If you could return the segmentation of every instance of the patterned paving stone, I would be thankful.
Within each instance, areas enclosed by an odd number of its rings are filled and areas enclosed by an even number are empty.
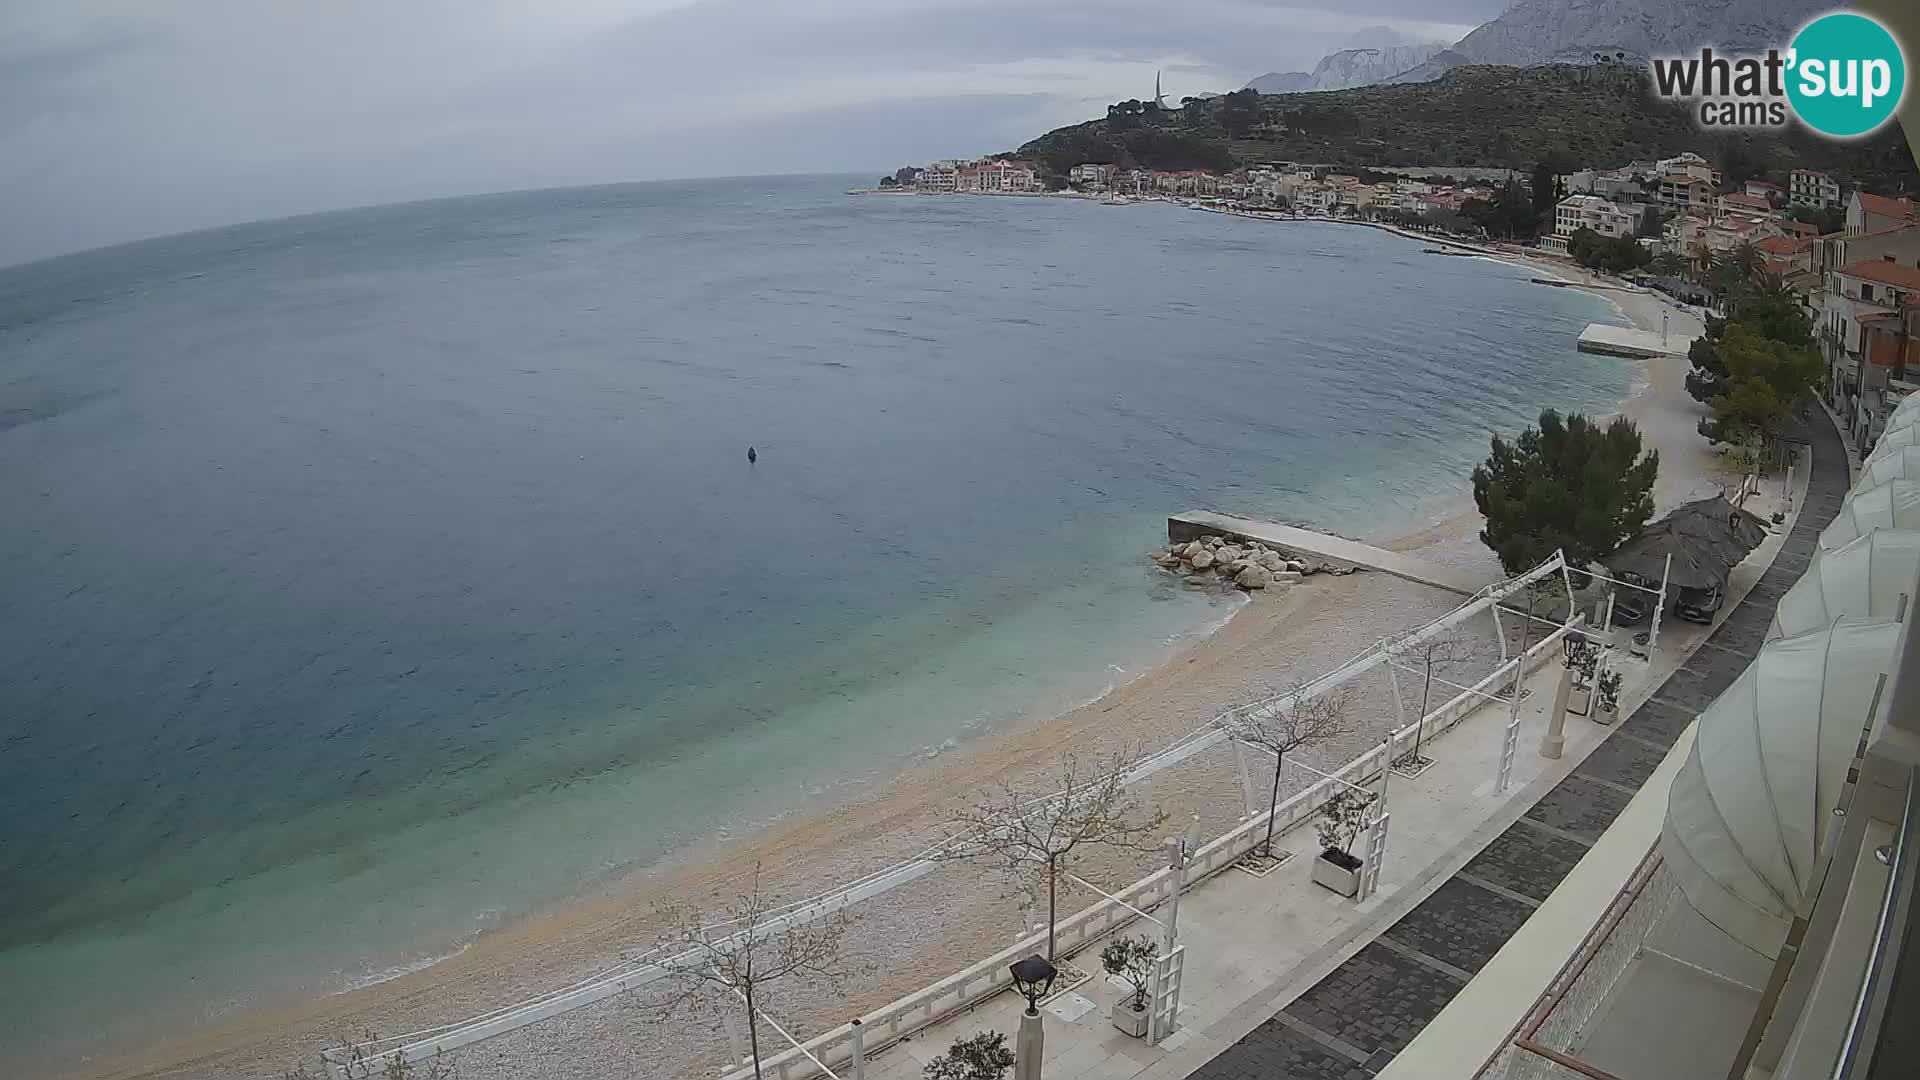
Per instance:
[[[1711,668],[1702,667],[1697,670],[1690,668],[1683,668],[1673,673],[1655,694],[1653,698],[1688,710],[1696,714],[1712,702],[1730,681],[1718,676]],[[1702,665],[1711,660],[1710,656],[1697,652],[1689,664]]]
[[[1656,697],[1644,703],[1622,722],[1620,730],[1637,738],[1670,748],[1698,714],[1698,710],[1682,708],[1663,701]]]
[[[1576,774],[1566,778],[1525,813],[1525,817],[1594,843],[1628,803],[1629,796],[1612,788],[1587,780]]]
[[[1397,1053],[1462,989],[1463,982],[1371,941],[1340,967],[1284,1009],[1287,1014],[1368,1054],[1383,1049]]]
[[[1576,770],[1577,774],[1596,777],[1635,790],[1641,787],[1667,754],[1665,750],[1631,738],[1608,738]]]
[[[1532,907],[1458,878],[1451,878],[1386,932],[1395,941],[1455,967],[1471,972],[1479,971],[1532,914]]]
[[[1200,1080],[1364,1080],[1368,1075],[1358,1064],[1329,1050],[1308,1036],[1275,1019],[1269,1019],[1191,1075]]]
[[[1764,640],[1771,621],[1771,604],[1764,610],[1757,607],[1749,609],[1754,598],[1750,595],[1737,612],[1722,623],[1716,630],[1710,641],[1717,646],[1742,652],[1747,655],[1754,655]]]
[[[1516,824],[1500,835],[1466,865],[1465,872],[1495,885],[1543,902],[1586,853],[1587,847],[1575,841],[1546,833],[1523,824]]]

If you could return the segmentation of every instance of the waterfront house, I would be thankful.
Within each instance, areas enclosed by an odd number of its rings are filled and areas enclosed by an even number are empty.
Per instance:
[[[1114,165],[1102,163],[1085,163],[1071,167],[1068,176],[1070,183],[1095,190],[1103,190],[1108,187],[1116,171]]]

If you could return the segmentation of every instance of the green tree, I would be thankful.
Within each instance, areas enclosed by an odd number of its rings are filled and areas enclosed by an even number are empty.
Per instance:
[[[1819,208],[1804,205],[1793,207],[1789,214],[1794,220],[1815,226],[1823,236],[1843,231],[1845,226],[1845,210],[1839,207]]]
[[[1230,138],[1244,138],[1263,121],[1263,113],[1258,92],[1251,89],[1245,89],[1226,94],[1215,102],[1213,109],[1216,121]]]
[[[1581,266],[1614,273],[1622,273],[1646,265],[1652,258],[1651,253],[1631,237],[1605,237],[1590,229],[1580,228],[1569,238],[1568,252]]]
[[[1509,573],[1521,573],[1561,549],[1571,567],[1583,567],[1606,556],[1642,530],[1653,513],[1652,489],[1658,470],[1658,451],[1642,452],[1641,435],[1631,421],[1618,417],[1602,428],[1578,412],[1563,418],[1555,409],[1541,412],[1538,428],[1528,427],[1513,443],[1494,435],[1489,458],[1471,474],[1475,501],[1487,524],[1479,535]]]
[[[1678,277],[1686,271],[1686,260],[1673,251],[1663,251],[1653,258],[1651,265],[1653,272],[1665,277]]]
[[[1768,433],[1820,378],[1820,359],[1810,346],[1782,341],[1766,336],[1744,321],[1729,323],[1715,349],[1726,374],[1709,403],[1710,416],[1700,424],[1700,432],[1714,442],[1742,444]]]
[[[1705,332],[1690,345],[1688,355],[1692,369],[1686,376],[1685,384],[1690,396],[1703,403],[1709,403],[1723,391],[1728,372],[1719,352],[1719,342],[1726,332],[1727,320],[1708,315],[1705,321]]]

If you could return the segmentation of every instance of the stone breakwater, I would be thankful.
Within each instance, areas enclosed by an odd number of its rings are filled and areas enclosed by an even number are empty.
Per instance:
[[[1308,563],[1276,545],[1241,537],[1207,535],[1188,542],[1165,545],[1149,554],[1149,558],[1165,572],[1184,577],[1187,585],[1194,588],[1231,587],[1252,591],[1290,584],[1314,573],[1349,574],[1354,568]]]

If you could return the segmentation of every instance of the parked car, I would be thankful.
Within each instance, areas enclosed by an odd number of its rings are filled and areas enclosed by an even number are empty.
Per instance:
[[[1703,588],[1682,588],[1677,590],[1673,611],[1677,617],[1698,623],[1711,623],[1714,614],[1722,604],[1725,590],[1718,584]]]

